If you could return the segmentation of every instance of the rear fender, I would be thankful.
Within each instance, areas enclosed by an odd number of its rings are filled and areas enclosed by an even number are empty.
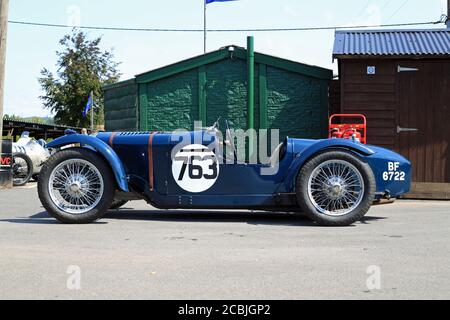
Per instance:
[[[291,192],[295,192],[295,187],[297,176],[304,164],[316,155],[320,153],[329,149],[339,149],[348,151],[353,152],[359,155],[364,156],[369,156],[375,154],[375,152],[369,148],[364,145],[354,142],[350,140],[340,139],[329,139],[320,141],[314,144],[297,154],[288,170],[284,183],[285,190],[290,190]]]
[[[85,135],[71,134],[72,135],[67,135],[57,139],[49,143],[45,148],[59,148],[73,144],[79,144],[83,146],[88,146],[92,148],[103,156],[110,166],[114,174],[117,183],[120,190],[125,192],[129,192],[129,190],[126,173],[123,164],[117,155],[111,147],[104,142],[97,138]]]

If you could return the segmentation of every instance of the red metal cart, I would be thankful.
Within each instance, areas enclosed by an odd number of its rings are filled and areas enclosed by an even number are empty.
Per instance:
[[[330,117],[329,126],[329,138],[354,139],[362,143],[363,144],[367,144],[367,120],[365,116],[361,114],[336,114]],[[361,121],[358,123],[345,123],[344,119],[358,119]],[[336,119],[340,118],[342,123],[336,123]]]

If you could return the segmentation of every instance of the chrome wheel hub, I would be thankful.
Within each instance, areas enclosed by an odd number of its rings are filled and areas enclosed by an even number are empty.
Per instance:
[[[324,191],[328,196],[332,198],[337,199],[343,196],[346,191],[345,189],[344,182],[340,177],[331,177],[324,185]]]
[[[97,206],[100,201],[103,194],[104,187],[102,175],[94,165],[87,161],[78,159],[64,161],[52,171],[49,183],[49,194],[54,204],[61,210],[67,213],[74,214],[82,214],[88,212]]]
[[[77,194],[81,188],[81,186],[79,182],[75,182],[77,183],[73,183],[69,188],[69,191],[75,194]]]
[[[313,172],[309,180],[308,187],[308,193],[310,201],[318,211],[324,214],[332,216],[342,216],[349,213],[359,206],[363,199],[364,195],[364,181],[361,174],[357,168],[348,162],[340,160],[331,160],[319,165]]]
[[[86,189],[82,187],[82,182],[81,182],[78,180],[73,180],[72,182],[68,184],[67,188],[67,192],[72,196],[75,197],[81,197],[81,196]]]

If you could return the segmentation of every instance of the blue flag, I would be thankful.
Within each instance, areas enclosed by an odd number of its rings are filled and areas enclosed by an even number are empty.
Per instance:
[[[215,2],[225,2],[234,1],[238,1],[236,0],[205,0],[207,5],[208,4]]]
[[[92,106],[92,93],[89,97],[88,101],[85,108],[83,112],[83,117],[86,118],[89,111],[91,110]]]

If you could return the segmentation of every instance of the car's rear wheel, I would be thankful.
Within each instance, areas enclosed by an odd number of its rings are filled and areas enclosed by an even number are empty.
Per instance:
[[[94,152],[89,150],[78,148],[74,148],[61,151],[52,156],[44,165],[40,173],[38,184],[38,189],[40,200],[47,211],[55,218],[64,223],[70,223],[77,224],[93,222],[103,217],[112,204],[115,185],[111,170],[104,160]]]
[[[345,226],[350,225],[357,221],[361,220],[368,211],[374,199],[375,189],[375,180],[371,168],[365,163],[351,153],[346,151],[328,151],[318,155],[306,163],[300,172],[297,181],[297,199],[300,206],[307,216],[321,225],[332,226]]]

